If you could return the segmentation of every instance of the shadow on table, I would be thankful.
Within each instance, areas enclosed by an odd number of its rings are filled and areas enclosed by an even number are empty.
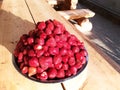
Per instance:
[[[7,12],[1,9],[0,12],[0,47],[7,48],[7,51],[8,49],[10,53],[14,53],[13,52],[18,41],[20,37],[21,36],[23,35],[21,34],[26,34],[31,30],[35,28],[35,24],[31,22],[20,18],[21,17],[16,16],[10,12]],[[4,50],[3,48],[2,50]]]
[[[97,52],[101,54],[107,61],[112,66],[119,72],[120,72],[120,42],[119,38],[120,34],[120,26],[116,23],[111,20],[109,20],[106,16],[106,18],[101,15],[98,15],[100,14],[96,12],[96,15],[92,18],[90,20],[93,25],[93,28],[91,32],[85,33],[84,33],[87,38],[89,39],[88,42],[92,43],[93,47],[95,48]],[[90,8],[86,5],[79,3],[77,8],[88,8],[92,10],[92,8]],[[104,52],[104,56],[103,54],[102,52]],[[110,62],[113,61],[113,63]],[[112,60],[109,60],[110,59]]]
[[[88,35],[88,36],[91,40],[92,41],[102,50],[109,56],[118,64],[120,65],[120,42],[119,38],[120,34],[120,26],[110,21],[105,18],[104,18],[97,14],[94,18],[91,19],[91,21],[93,24],[93,29],[91,33],[92,33],[92,35]]]
[[[116,51],[120,48],[116,46],[111,48],[111,43],[110,45],[109,39],[105,39],[109,37],[104,36],[103,38],[99,37],[99,34],[98,36],[94,35],[94,34],[92,31],[90,35],[83,35],[81,36],[85,39],[84,40],[88,42],[90,46],[91,46],[105,59],[116,71],[120,73],[120,60],[119,56],[120,58],[119,53],[115,53],[119,51]],[[78,33],[80,33],[79,30]],[[104,39],[104,40],[101,39],[105,38]],[[90,53],[89,51],[88,53]],[[97,61],[97,58],[96,59]]]
[[[2,2],[3,0],[0,0],[0,8],[1,10]]]

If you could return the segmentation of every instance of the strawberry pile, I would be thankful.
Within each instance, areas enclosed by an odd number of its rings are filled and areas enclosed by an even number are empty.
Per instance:
[[[86,59],[87,53],[84,47],[84,46],[83,42],[79,41],[76,37],[76,36],[71,34],[65,29],[64,25],[56,20],[48,20],[46,21],[38,22],[35,29],[28,32],[30,33],[26,34],[25,34],[21,36],[19,41],[18,42],[14,51],[15,60],[16,60],[18,66],[23,74],[25,74],[29,77],[33,77],[39,80],[54,80],[64,78],[66,78],[77,74],[78,70],[80,70],[85,63],[86,63]]]

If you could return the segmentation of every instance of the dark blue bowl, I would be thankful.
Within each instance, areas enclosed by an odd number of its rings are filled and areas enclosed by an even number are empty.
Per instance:
[[[88,63],[88,54],[86,57],[86,63],[82,66],[83,67],[79,69],[76,75],[72,75],[72,76],[60,79],[48,80],[44,80],[44,81],[36,79],[35,77],[28,77],[27,74],[22,74],[20,68],[19,69],[18,64],[15,59],[14,54],[13,57],[13,63],[18,72],[24,76],[25,77],[31,80],[42,83],[61,83],[65,81],[73,78],[81,74],[82,70],[83,72],[86,67]]]

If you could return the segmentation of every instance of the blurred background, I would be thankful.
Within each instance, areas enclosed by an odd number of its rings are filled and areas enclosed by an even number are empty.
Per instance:
[[[68,10],[85,9],[89,9],[95,13],[95,16],[91,18],[89,18],[89,20],[92,24],[92,29],[90,31],[84,32],[85,31],[81,32],[88,38],[90,42],[95,44],[98,48],[108,55],[113,60],[120,65],[120,0],[51,0],[47,0],[49,4],[51,4],[51,5],[55,10],[60,11]],[[51,1],[51,3],[49,2]]]

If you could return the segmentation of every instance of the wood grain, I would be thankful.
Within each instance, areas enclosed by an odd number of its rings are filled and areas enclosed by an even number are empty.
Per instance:
[[[44,21],[50,19],[56,19],[65,25],[66,29],[71,33],[76,35],[81,41],[84,41],[87,50],[89,54],[89,61],[87,69],[87,79],[83,85],[81,87],[81,83],[80,79],[76,79],[70,82],[64,82],[63,84],[66,89],[67,90],[79,90],[77,89],[84,90],[120,90],[120,84],[119,86],[120,80],[120,73],[114,69],[110,63],[107,62],[110,61],[108,56],[107,55],[105,59],[104,54],[100,53],[95,48],[95,47],[91,45],[81,33],[72,25],[62,17],[53,9],[48,5],[48,3],[43,0],[10,0],[12,1],[7,0],[3,0],[0,11],[0,90],[49,90],[63,90],[63,89],[60,84],[46,84],[34,82],[22,76],[15,68],[12,61],[12,54],[15,47],[16,43],[21,35],[24,33],[28,33],[28,31],[34,28],[36,23],[39,21]]]
[[[47,3],[43,0],[41,1],[35,0],[33,1],[29,1],[28,4],[32,13],[33,17],[34,17],[36,22],[41,21],[39,20],[56,19],[61,22],[62,22],[70,33],[75,34],[81,41],[85,41],[84,42],[89,54],[89,58],[88,71],[88,76],[87,81],[83,88],[78,85],[78,86],[84,90],[108,90],[106,89],[111,90],[119,90],[120,88],[119,84],[120,80],[120,76],[119,72],[118,72],[105,60],[107,59],[103,57],[102,54],[100,54],[87,42],[86,41],[82,34],[76,30],[77,29],[73,26],[67,21],[63,18],[58,15],[55,10],[51,9],[51,7],[47,5]],[[66,90],[71,90],[71,87],[74,90],[76,89],[73,87],[77,87],[77,89],[76,90],[79,88],[76,85],[76,83],[80,83],[79,79],[77,80],[70,83],[72,84],[69,84],[69,86],[63,83],[63,84],[66,88]],[[44,12],[44,8],[42,7],[46,7],[47,12]],[[41,14],[43,11],[44,13],[41,16]],[[42,4],[43,2],[44,4],[44,5]],[[36,7],[31,7],[34,6]],[[41,17],[43,18],[38,18]]]
[[[77,9],[73,10],[70,10],[58,11],[58,13],[68,20],[73,19],[87,18],[90,18],[94,16],[96,14],[94,12],[88,9]]]
[[[31,16],[25,3],[24,0],[13,0],[11,1],[7,0],[3,0],[0,12],[0,90],[62,90],[61,84],[45,84],[34,82],[22,76],[15,68],[12,61],[12,54],[16,44],[16,41],[18,41],[21,35],[29,32],[29,30],[33,29],[35,26]]]
[[[61,16],[49,5],[47,4],[49,3],[45,2],[45,0],[40,1],[38,0],[31,0],[33,1],[26,0],[27,2],[33,17],[34,17],[34,19],[36,23],[40,21],[44,21],[49,19],[53,19],[51,20],[55,19],[59,21],[64,24],[65,28],[72,34],[75,34],[81,41],[82,39],[83,38],[78,35],[80,34],[77,34],[77,31],[76,33],[74,29],[76,28],[73,29],[73,25],[72,27],[71,23],[69,23],[66,19]]]

